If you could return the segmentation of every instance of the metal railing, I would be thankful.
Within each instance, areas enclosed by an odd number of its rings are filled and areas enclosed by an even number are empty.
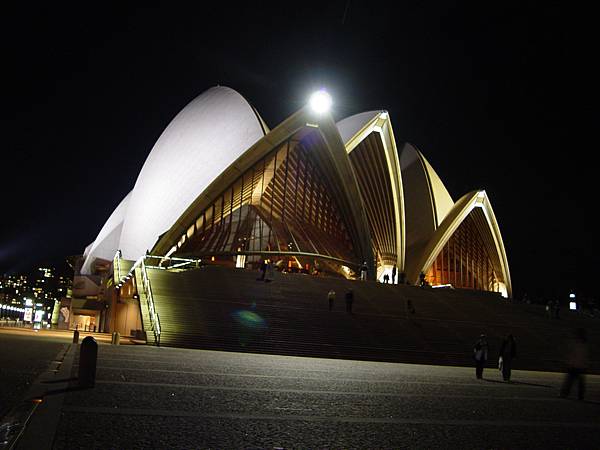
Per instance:
[[[148,255],[142,256],[135,262],[126,275],[121,276],[121,261],[122,255],[120,250],[118,250],[115,255],[115,259],[113,264],[114,268],[115,288],[117,289],[121,288],[124,284],[126,282],[134,276],[135,269],[139,267],[142,274],[142,285],[146,299],[148,309],[150,318],[150,325],[154,335],[156,345],[160,347],[160,341],[161,329],[160,318],[155,308],[151,284],[147,271],[145,262],[146,258],[151,257]]]
[[[166,270],[180,269],[178,270],[198,268],[202,260],[200,259],[195,259],[175,257],[164,256],[154,255],[146,255],[145,258],[148,261],[147,266],[155,269]]]
[[[135,275],[135,269],[139,267],[142,274],[142,285],[146,299],[150,320],[150,325],[154,334],[156,346],[160,346],[161,327],[160,318],[156,310],[152,290],[151,282],[148,275],[147,268],[166,270],[171,270],[175,269],[180,270],[198,268],[201,261],[200,259],[189,259],[183,258],[152,255],[147,254],[139,258],[133,265],[125,275],[122,275],[122,253],[118,249],[114,258],[113,265],[115,288],[119,289],[130,279]]]
[[[113,259],[113,280],[115,284],[115,285],[121,281],[121,260],[120,262],[122,255],[121,250],[117,250]]]
[[[142,257],[140,267],[142,274],[142,285],[143,285],[147,301],[147,304],[154,334],[155,338],[156,345],[160,347],[160,338],[161,332],[160,319],[158,314],[155,309],[153,296],[152,292],[151,283],[147,273],[145,261],[145,257]]]

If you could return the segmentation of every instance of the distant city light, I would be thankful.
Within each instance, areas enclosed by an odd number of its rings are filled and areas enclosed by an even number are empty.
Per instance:
[[[330,95],[323,88],[313,93],[309,99],[309,103],[312,109],[316,112],[320,114],[327,112],[331,108],[332,104],[332,99]]]

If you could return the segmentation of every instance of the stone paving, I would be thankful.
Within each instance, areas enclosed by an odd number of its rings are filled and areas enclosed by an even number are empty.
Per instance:
[[[588,376],[586,400],[558,399],[558,393],[563,375],[556,373],[514,371],[512,384],[503,383],[497,370],[486,369],[483,380],[476,380],[472,368],[448,367],[232,353],[139,346],[100,345],[96,385],[93,389],[79,390],[73,388],[65,394],[52,448],[121,449],[151,448],[286,449],[412,448],[419,449],[442,448],[479,449],[524,448],[597,449],[600,445],[600,376]],[[77,375],[77,361],[75,357],[71,375]]]
[[[0,328],[0,419],[13,407],[18,403],[40,373],[42,373],[65,345],[64,341],[53,339],[44,340],[32,338],[29,332],[18,330],[4,330]]]

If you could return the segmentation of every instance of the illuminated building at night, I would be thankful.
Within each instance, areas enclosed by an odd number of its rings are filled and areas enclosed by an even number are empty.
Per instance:
[[[325,105],[312,102],[270,130],[253,107],[238,92],[226,87],[213,87],[196,98],[175,117],[161,135],[144,164],[133,187],[116,208],[81,258],[79,284],[83,289],[103,273],[109,272],[117,249],[125,260],[135,260],[148,253],[167,257],[200,258],[208,263],[256,269],[264,258],[272,259],[279,270],[316,272],[354,279],[365,261],[370,279],[380,279],[397,267],[398,279],[411,284],[419,283],[422,272],[429,284],[498,292],[505,296],[511,296],[510,272],[500,230],[486,190],[470,191],[455,201],[423,154],[413,145],[395,140],[390,114],[383,110],[364,112],[335,122]]]
[[[44,313],[37,313],[39,323],[44,326],[50,324],[55,309],[61,300],[70,295],[71,285],[72,280],[68,277],[58,274],[54,268],[40,267],[30,274],[11,275],[7,274],[0,276],[0,318],[10,317],[28,322],[33,322],[33,316],[26,314],[27,305],[35,312],[41,311]]]

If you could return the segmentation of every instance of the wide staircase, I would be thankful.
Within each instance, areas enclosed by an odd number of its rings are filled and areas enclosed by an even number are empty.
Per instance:
[[[512,303],[493,293],[462,290],[422,288],[301,275],[276,273],[273,282],[257,281],[258,272],[209,266],[193,270],[171,271],[148,268],[156,310],[161,322],[160,345],[178,347],[322,357],[433,364],[472,365],[472,347],[479,334],[486,333],[490,346],[490,366],[497,362],[497,353],[503,336],[511,332],[517,339],[518,356],[513,367],[534,370],[562,370],[569,339],[575,327],[585,327],[589,333],[594,372],[600,372],[598,321],[569,311],[561,311],[561,319],[548,319],[542,306]],[[349,288],[354,292],[353,314],[346,313],[344,295]],[[331,288],[337,293],[333,311],[328,310],[327,294]],[[148,336],[152,335],[145,314],[144,323]],[[407,307],[408,299],[414,307],[414,314]]]

